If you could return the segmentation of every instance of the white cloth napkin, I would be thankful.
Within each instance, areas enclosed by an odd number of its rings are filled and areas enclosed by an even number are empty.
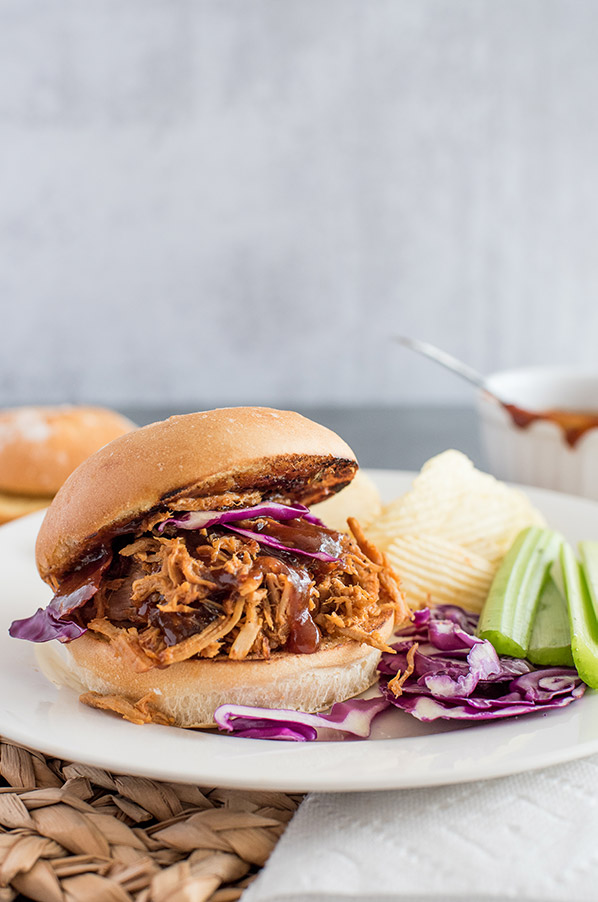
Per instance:
[[[596,902],[598,898],[598,755],[575,762],[501,779],[428,789],[348,794],[316,794],[307,796],[259,877],[244,894],[242,902],[299,902],[396,899],[405,902],[452,902],[456,900],[521,900],[525,902]]]

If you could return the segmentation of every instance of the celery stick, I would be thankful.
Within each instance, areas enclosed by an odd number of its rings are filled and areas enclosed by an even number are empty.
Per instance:
[[[581,566],[577,561],[571,547],[564,542],[561,552],[561,561],[571,632],[571,648],[575,665],[582,680],[592,688],[598,688],[598,622]]]
[[[527,657],[533,664],[545,666],[573,666],[573,660],[570,642],[570,632],[566,602],[553,578],[549,575],[548,579],[542,590],[529,645]]]
[[[498,569],[481,613],[478,628],[478,636],[489,640],[498,653],[526,658],[531,637],[534,620],[542,589],[551,566],[558,555],[562,540],[558,534],[550,530],[532,526],[520,532]]]
[[[597,618],[598,618],[598,541],[580,541],[578,546],[581,558],[581,564],[592,604]]]

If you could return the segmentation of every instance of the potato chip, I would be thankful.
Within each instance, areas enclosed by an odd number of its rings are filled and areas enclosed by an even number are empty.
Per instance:
[[[409,603],[413,606],[444,603],[458,604],[473,611],[480,611],[499,563],[520,531],[528,525],[544,525],[543,519],[523,493],[475,469],[471,461],[461,452],[449,450],[429,460],[415,479],[409,492],[384,507],[380,515],[367,527],[367,538],[388,555],[403,582]]]
[[[311,507],[311,512],[320,518],[330,528],[340,531],[348,532],[347,518],[351,516],[356,518],[364,529],[381,513],[382,507],[379,491],[373,481],[363,471],[358,471],[351,483],[339,492],[322,502]]]
[[[426,463],[407,494],[386,506],[371,526],[367,535],[382,548],[387,548],[395,535],[436,535],[471,550],[496,563],[500,561],[521,529],[532,524],[543,525],[544,521],[523,493],[500,482],[490,475],[476,470],[470,460],[461,452],[450,450],[439,455]]]
[[[485,600],[495,572],[495,566],[483,557],[441,537],[428,535],[396,536],[386,550],[386,555],[399,576],[408,603],[412,608],[440,604],[455,604],[476,612],[480,611]]]

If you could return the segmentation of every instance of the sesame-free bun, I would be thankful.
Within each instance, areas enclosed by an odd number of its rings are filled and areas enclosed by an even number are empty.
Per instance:
[[[115,412],[101,408],[78,406],[63,406],[49,407],[37,406],[0,410],[0,492],[19,497],[50,500],[71,473],[91,454],[110,441],[134,428],[133,423]]]
[[[214,712],[221,703],[316,712],[359,694],[374,684],[377,678],[376,668],[381,652],[374,648],[354,641],[343,642],[324,640],[321,649],[312,654],[275,653],[268,660],[192,659],[142,673],[135,672],[127,661],[119,656],[112,643],[89,632],[67,644],[50,643],[38,649],[38,660],[46,676],[58,685],[66,685],[80,692],[92,691],[104,695],[116,695],[134,704],[151,693],[154,707],[174,720],[174,726],[187,727],[212,725]],[[389,639],[394,627],[394,616],[390,615],[377,630],[384,642]]]
[[[87,459],[69,478],[61,488],[48,511],[39,532],[36,549],[37,565],[42,578],[48,581],[67,572],[88,552],[120,528],[158,507],[176,508],[177,499],[214,496],[227,492],[259,491],[263,496],[309,504],[322,499],[350,482],[357,468],[355,456],[347,444],[332,431],[294,412],[252,407],[219,409],[171,417],[117,438]]]

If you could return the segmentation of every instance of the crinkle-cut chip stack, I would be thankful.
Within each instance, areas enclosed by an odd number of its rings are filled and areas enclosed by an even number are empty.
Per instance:
[[[432,604],[459,604],[471,610],[478,610],[486,597],[495,572],[495,567],[486,559],[456,544],[434,535],[400,535],[386,548],[386,553],[400,577],[409,604],[413,607],[423,607]]]
[[[429,460],[416,478],[410,491],[384,507],[381,514],[368,528],[367,535],[388,557],[402,579],[408,602],[414,607],[442,603],[458,604],[474,611],[481,610],[497,567],[520,530],[532,524],[544,525],[543,517],[533,507],[525,494],[502,483],[490,475],[476,470],[471,461],[459,451],[449,450]]]

